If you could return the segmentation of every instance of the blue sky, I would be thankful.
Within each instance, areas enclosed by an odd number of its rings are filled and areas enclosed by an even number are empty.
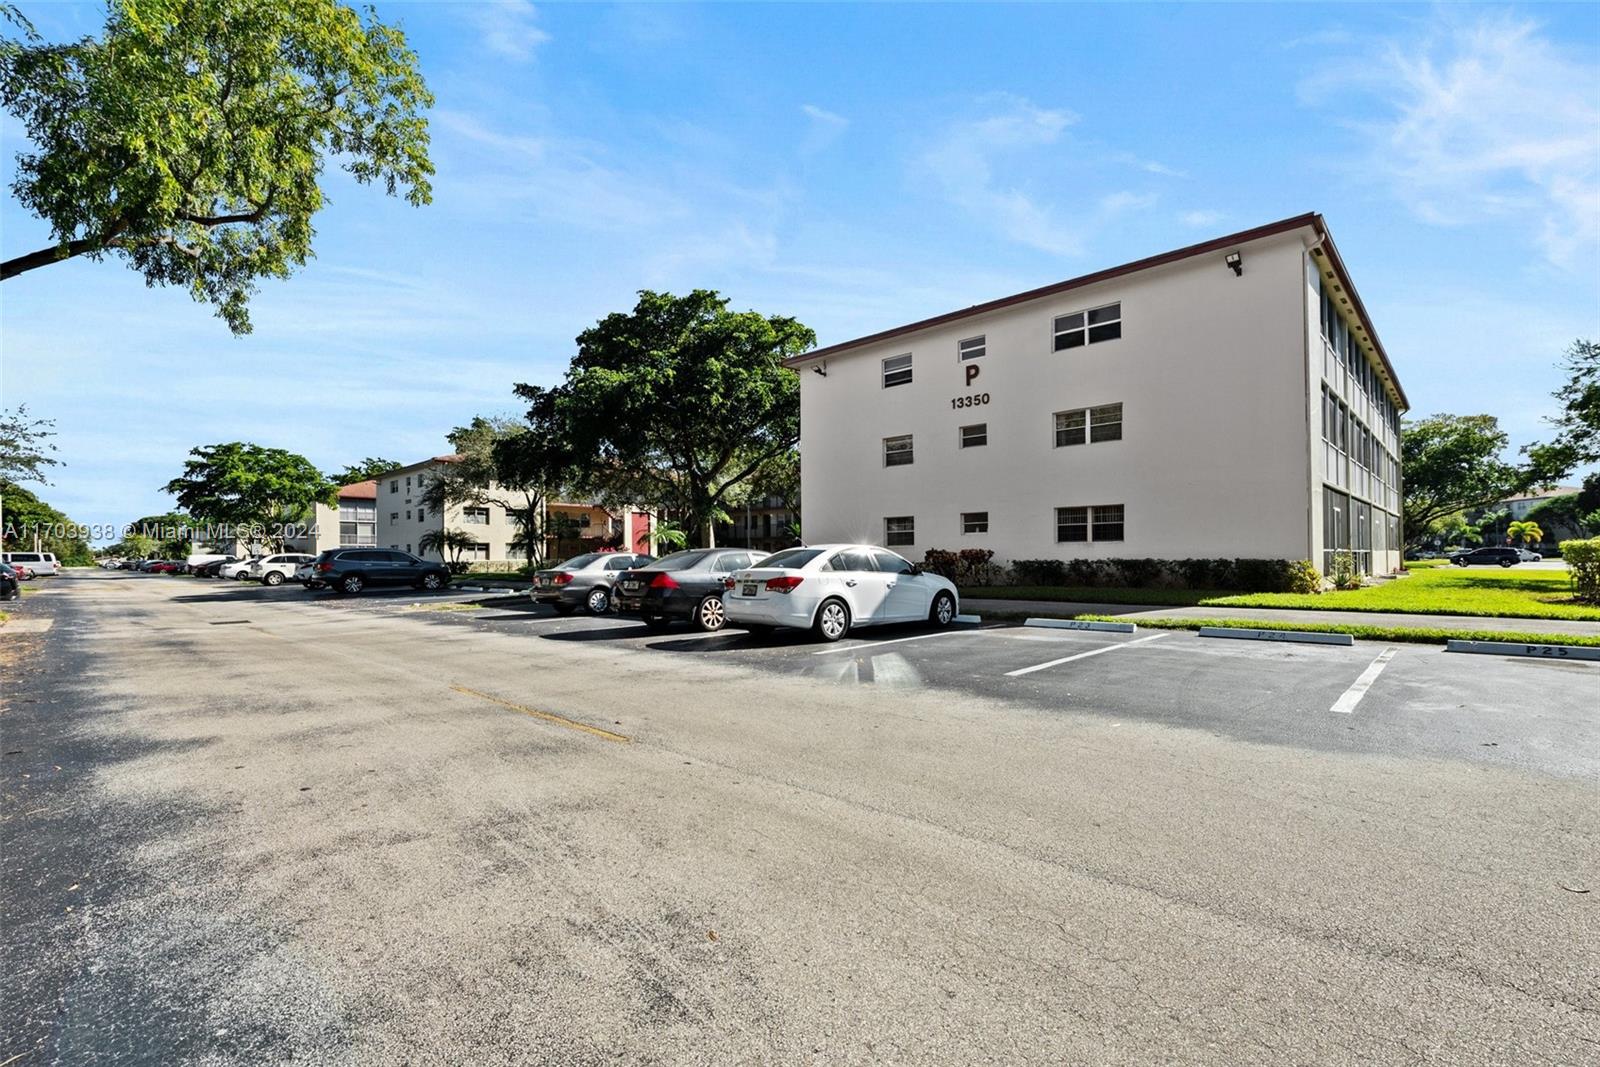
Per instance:
[[[240,340],[184,293],[152,289],[116,262],[59,264],[6,283],[0,294],[0,402],[56,419],[63,467],[41,494],[80,522],[118,523],[171,506],[160,490],[195,444],[241,439],[298,450],[329,470],[371,454],[409,462],[444,450],[444,433],[478,414],[517,413],[511,383],[558,380],[578,332],[604,313],[631,307],[636,289],[718,288],[739,307],[798,316],[828,343],[1309,210],[1324,212],[1417,412],[1495,413],[1519,445],[1542,435],[1559,354],[1575,336],[1600,336],[1600,21],[1590,6],[692,6],[537,6],[515,3],[378,4],[409,33],[434,93],[435,203],[420,210],[333,176],[312,265],[288,282],[267,284],[253,305],[255,333]],[[22,5],[47,38],[98,32],[99,5]],[[46,243],[45,229],[7,196],[0,200],[0,255],[12,256]],[[18,131],[4,119],[2,176],[9,184]]]

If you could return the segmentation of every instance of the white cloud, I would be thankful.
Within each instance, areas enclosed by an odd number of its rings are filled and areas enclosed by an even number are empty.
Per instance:
[[[1171,167],[1156,161],[1143,161],[1139,165],[1145,172],[1169,177],[1184,178],[1188,176],[1186,171]]]
[[[1440,225],[1464,225],[1493,218],[1525,220],[1550,262],[1570,267],[1600,243],[1600,75],[1600,63],[1566,52],[1544,35],[1537,23],[1502,14],[1476,15],[1446,9],[1420,39],[1399,42],[1328,67],[1302,85],[1302,93],[1314,103],[1355,94],[1374,98],[1381,117],[1348,123],[1368,140],[1370,152],[1361,165],[1366,173],[1379,175],[1421,220]]]
[[[537,47],[550,39],[550,35],[537,26],[537,9],[527,0],[482,0],[462,7],[469,22],[478,29],[483,46],[491,52],[522,62],[531,58]]]
[[[1221,212],[1213,210],[1193,210],[1184,212],[1179,215],[1179,221],[1184,225],[1190,227],[1208,227],[1220,223],[1224,217]]]
[[[809,154],[825,148],[840,136],[849,127],[849,119],[843,116],[815,105],[807,103],[802,105],[800,109],[809,120],[809,128],[801,146],[802,152]]]
[[[1070,111],[1039,108],[1023,98],[1000,94],[985,99],[990,113],[982,118],[958,120],[945,128],[931,148],[924,152],[919,162],[940,186],[948,200],[1011,239],[1054,254],[1075,255],[1083,251],[1078,228],[1063,221],[1051,207],[1036,202],[1035,195],[1021,186],[995,176],[993,165],[1012,156],[1056,144],[1066,128],[1078,120]]]

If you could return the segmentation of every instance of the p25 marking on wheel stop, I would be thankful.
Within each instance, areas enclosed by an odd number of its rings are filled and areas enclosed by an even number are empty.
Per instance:
[[[1448,640],[1447,651],[1454,652],[1519,656],[1535,658],[1600,661],[1600,647],[1594,647],[1515,642],[1457,640]]]

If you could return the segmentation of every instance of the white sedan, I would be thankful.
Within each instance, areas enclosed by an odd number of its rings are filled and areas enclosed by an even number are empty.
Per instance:
[[[265,557],[259,556],[253,556],[231,563],[225,564],[219,568],[219,576],[225,578],[243,580],[249,577],[248,572],[251,565]]]
[[[728,624],[759,632],[776,627],[812,629],[825,641],[837,641],[856,626],[925,621],[938,628],[950,625],[958,612],[958,594],[953,582],[928,572],[890,551],[875,546],[833,544],[783,550],[760,561],[755,567],[735,572],[725,581],[724,604]]]

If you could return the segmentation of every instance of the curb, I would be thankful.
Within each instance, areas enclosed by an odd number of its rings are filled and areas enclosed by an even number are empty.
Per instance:
[[[1029,617],[1024,620],[1023,626],[1079,630],[1087,630],[1120,633],[1136,633],[1136,625],[1131,623],[1111,622],[1035,617]]]
[[[1203,637],[1274,641],[1344,646],[1353,646],[1354,638],[1349,634],[1278,630],[1268,630],[1227,627],[1201,627],[1197,635]]]
[[[1446,648],[1447,652],[1518,656],[1543,659],[1570,659],[1600,661],[1600,648],[1589,646],[1578,646],[1531,643],[1448,639]]]

